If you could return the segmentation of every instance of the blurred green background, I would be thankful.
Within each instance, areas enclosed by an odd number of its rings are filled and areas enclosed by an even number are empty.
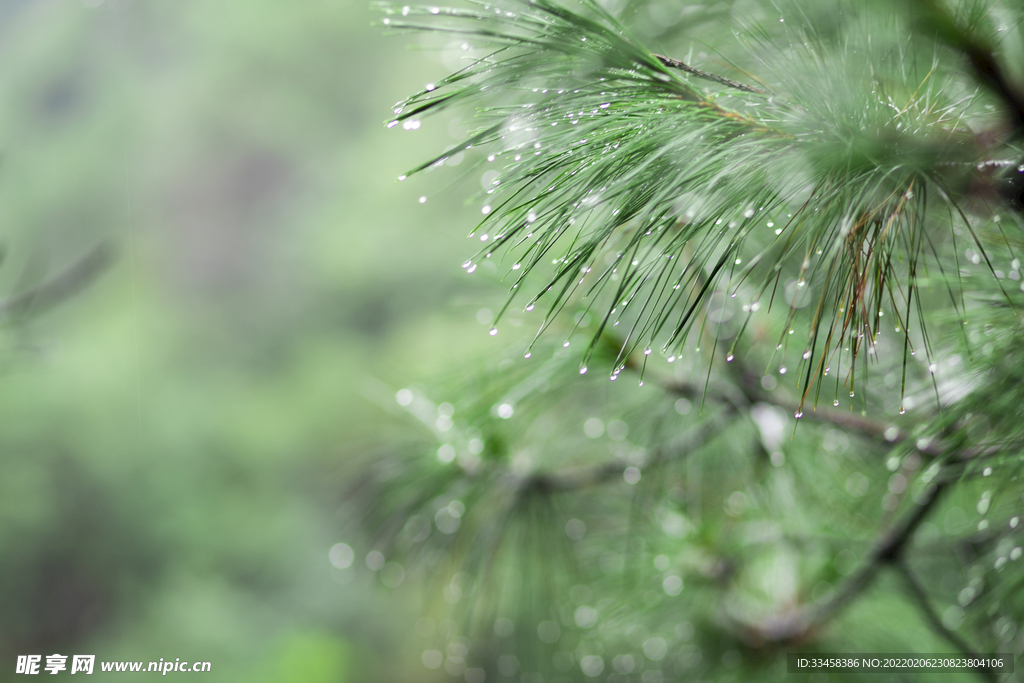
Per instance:
[[[447,72],[444,53],[409,53],[411,37],[385,37],[364,1],[4,0],[0,9],[0,230],[7,256],[0,273],[1,292],[16,292],[46,280],[96,244],[113,244],[118,257],[96,281],[53,310],[5,319],[0,411],[0,680],[12,679],[17,654],[95,654],[99,660],[187,659],[213,662],[208,681],[419,681],[430,675],[406,646],[416,608],[370,582],[360,556],[348,570],[331,566],[327,553],[335,543],[360,541],[345,487],[389,428],[394,392],[412,377],[428,374],[490,341],[474,312],[503,298],[494,286],[467,278],[458,265],[471,251],[464,238],[478,211],[461,203],[465,188],[441,193],[441,181],[479,190],[479,178],[459,181],[457,172],[399,183],[397,176],[465,131],[439,118],[417,131],[384,129],[391,104]]]

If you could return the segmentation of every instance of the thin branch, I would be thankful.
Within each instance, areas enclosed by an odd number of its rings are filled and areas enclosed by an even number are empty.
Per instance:
[[[889,532],[882,536],[868,556],[867,561],[841,585],[828,602],[818,607],[802,609],[784,617],[774,619],[770,622],[756,625],[744,624],[744,630],[748,637],[757,642],[790,642],[802,640],[821,628],[869,588],[883,568],[899,562],[905,549],[913,534],[935,506],[950,480],[943,479],[928,488],[923,497]]]
[[[671,68],[675,68],[702,79],[708,80],[752,94],[766,94],[762,90],[707,72],[694,68],[679,60],[658,54],[652,55],[659,60],[663,65]]]
[[[980,657],[979,653],[965,640],[956,633],[945,626],[933,607],[924,588],[912,573],[906,563],[901,561],[894,565],[903,578],[926,620],[934,631],[961,652],[972,657]],[[975,667],[975,671],[989,681],[996,682],[998,678],[995,672],[988,666]]]
[[[22,317],[42,310],[55,305],[87,285],[109,266],[113,259],[114,251],[109,243],[101,243],[87,252],[62,271],[44,282],[25,291],[0,299],[0,314],[10,317]]]
[[[521,487],[531,487],[541,490],[562,492],[600,485],[619,478],[631,464],[619,459],[615,459],[588,467],[545,474],[532,475],[522,480]],[[658,464],[671,460],[681,460],[700,449],[721,433],[725,418],[733,412],[731,408],[726,408],[720,419],[716,419],[704,421],[696,428],[676,439],[678,446],[666,444],[659,448],[656,456],[646,466]]]

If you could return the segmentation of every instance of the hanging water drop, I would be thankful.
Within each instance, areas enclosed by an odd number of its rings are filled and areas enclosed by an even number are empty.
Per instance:
[[[935,363],[931,363],[928,367],[929,373],[934,374],[937,370],[937,364]]]
[[[802,418],[803,414],[802,410],[799,410],[794,413],[794,418],[798,419]]]
[[[901,405],[898,413],[902,415],[905,414],[905,408]]]
[[[467,270],[468,273],[472,273],[477,269],[477,265],[476,264],[472,264]]]
[[[783,367],[780,367],[779,372],[780,375],[783,375],[787,373],[787,369],[785,366],[781,366]]]
[[[529,351],[528,351],[524,354],[524,358],[527,359],[529,359],[532,355],[533,354]]]
[[[579,374],[582,374],[580,375],[586,374],[586,373],[588,369],[586,366],[580,367]]]
[[[490,336],[496,336],[496,335],[498,332],[497,328],[491,328],[489,332]]]
[[[839,400],[837,399],[833,401],[833,406],[838,407],[839,405]]]
[[[730,353],[730,354],[727,355],[726,360],[728,362],[732,362],[734,359],[734,355]]]
[[[525,309],[526,312],[530,312],[530,311],[534,310],[535,306],[534,304],[529,304]]]
[[[811,352],[812,351],[808,350],[803,353],[803,359],[806,360],[810,358],[811,356]]]
[[[427,197],[425,196],[421,196],[419,199],[419,203],[422,204],[426,203],[427,199]]]
[[[652,353],[652,349],[650,348],[646,348],[644,352],[644,355],[649,355]]]
[[[564,348],[568,348],[570,346],[570,342],[569,341],[565,341],[563,345]]]

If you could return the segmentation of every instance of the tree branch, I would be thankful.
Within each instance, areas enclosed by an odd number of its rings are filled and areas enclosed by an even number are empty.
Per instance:
[[[949,482],[944,478],[927,489],[924,498],[879,540],[863,565],[841,585],[828,602],[818,607],[804,608],[784,617],[774,619],[767,623],[755,625],[743,624],[744,630],[750,640],[761,643],[766,642],[778,643],[802,641],[821,628],[871,586],[881,570],[900,561],[907,544],[916,530],[935,506]]]
[[[752,94],[766,94],[762,90],[751,87],[733,80],[694,68],[679,60],[661,55],[657,54],[652,55],[665,66],[678,69],[699,78],[708,80]]]
[[[972,657],[979,657],[979,653],[965,640],[956,633],[946,627],[932,606],[925,590],[914,576],[905,562],[901,561],[894,564],[894,566],[902,576],[924,617],[934,631],[961,652]],[[996,674],[988,665],[973,669],[981,676],[994,683],[999,679]]]
[[[545,474],[538,474],[527,477],[521,482],[521,487],[531,487],[541,490],[563,492],[603,484],[620,477],[631,464],[618,459],[588,467]],[[728,407],[719,419],[704,421],[696,428],[682,436],[678,441],[682,442],[678,448],[672,448],[668,445],[660,446],[657,454],[648,465],[660,464],[671,459],[681,459],[687,457],[708,443],[721,433],[725,417],[733,412]]]

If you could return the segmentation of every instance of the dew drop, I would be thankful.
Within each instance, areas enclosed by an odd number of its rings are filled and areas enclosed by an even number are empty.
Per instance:
[[[727,363],[728,362],[732,362],[734,359],[734,355],[732,354],[728,354],[726,358]]]
[[[427,197],[425,196],[421,196],[419,199],[419,203],[422,204],[426,203],[427,199]]]
[[[811,352],[812,351],[809,350],[805,351],[802,357],[806,360],[810,358],[811,356]]]
[[[400,175],[398,178],[399,181],[403,181],[407,179],[407,176],[405,175]]]
[[[929,373],[934,374],[937,370],[937,364],[935,363],[931,363],[928,367]]]
[[[787,373],[787,369],[785,366],[781,366],[779,370],[779,374],[783,375]]]
[[[570,346],[570,342],[569,341],[565,341],[567,342],[564,342],[563,347],[567,348],[568,347]]]
[[[672,363],[676,358],[677,357],[673,355],[668,357],[667,362]]]
[[[525,359],[529,359],[532,355],[532,353],[528,351],[524,354],[524,357]]]
[[[833,406],[839,407],[839,401],[837,398],[835,401],[834,399]]]
[[[579,373],[580,375],[586,374],[586,373],[588,369],[586,366],[580,368]]]
[[[468,273],[472,273],[477,269],[477,265],[476,264],[472,264],[467,270]]]
[[[651,348],[647,348],[644,352],[644,355],[649,355],[652,353],[652,349]]]
[[[905,408],[901,405],[898,413],[902,415],[905,414]]]
[[[990,467],[986,467],[983,471],[983,476],[987,477],[991,475],[993,471],[994,470]]]
[[[524,309],[528,312],[534,310],[535,306],[534,304],[530,304]]]
[[[490,336],[495,336],[498,332],[497,328],[491,328],[489,332]]]
[[[798,419],[802,418],[803,414],[803,412],[799,410],[794,413],[794,417],[797,419]]]
[[[853,398],[855,395],[854,391],[851,391],[850,393],[850,397]]]

